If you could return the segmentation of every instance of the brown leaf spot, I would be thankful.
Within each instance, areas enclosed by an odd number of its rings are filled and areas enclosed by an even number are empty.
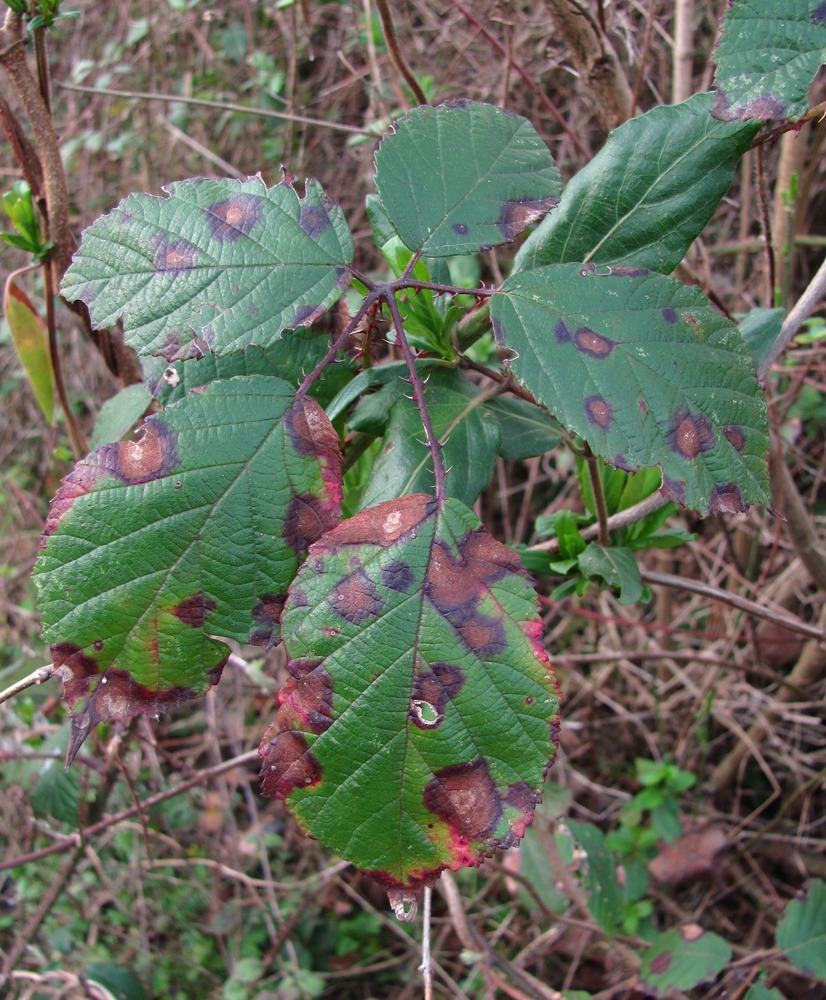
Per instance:
[[[263,203],[261,197],[248,193],[238,193],[205,208],[211,233],[213,237],[221,242],[235,242],[243,235],[248,235],[263,217]]]
[[[678,319],[678,315],[675,309],[669,306],[661,308],[661,314],[665,322],[672,324],[676,323]]]
[[[575,332],[573,339],[575,347],[582,353],[598,359],[603,359],[610,356],[617,342],[586,328],[582,327]]]
[[[394,561],[381,568],[381,581],[383,586],[396,592],[404,592],[408,590],[412,584],[414,578],[413,573],[409,565],[400,561]]]
[[[299,225],[306,235],[313,239],[318,237],[329,228],[332,224],[328,214],[324,207],[319,204],[314,204],[302,203],[299,215]]]
[[[411,706],[408,713],[409,717],[419,728],[425,729],[434,728],[440,724],[443,719],[447,702],[458,696],[465,683],[465,676],[457,666],[441,662],[433,664],[431,670],[414,674],[411,692]],[[431,720],[421,712],[421,704],[431,707],[435,718]]]
[[[205,597],[204,593],[197,593],[183,600],[172,608],[172,614],[185,624],[194,627],[202,627],[205,623],[207,615],[216,609],[217,605],[215,601]]]
[[[336,523],[337,518],[331,518],[327,506],[321,499],[310,493],[305,493],[291,499],[287,507],[282,534],[288,545],[300,556],[330,527]]]
[[[555,338],[558,343],[568,343],[572,341],[572,335],[570,330],[561,318],[556,324],[554,328],[554,334]]]
[[[663,482],[659,492],[667,498],[673,500],[679,504],[684,506],[686,499],[686,485],[685,481],[674,480],[663,473]]]
[[[528,226],[539,219],[559,203],[559,199],[552,196],[544,199],[517,199],[503,202],[500,207],[500,214],[497,221],[497,225],[505,241],[511,241]]]
[[[601,275],[599,276],[614,277],[644,277],[650,275],[650,269],[642,267],[633,267],[611,266],[609,275]]]
[[[262,646],[268,649],[272,648],[277,642],[278,630],[282,612],[286,601],[286,596],[282,594],[266,594],[258,599],[251,612],[252,618],[258,627],[251,630],[248,640],[251,644]]]
[[[284,800],[294,789],[310,787],[320,782],[322,777],[322,770],[318,761],[308,748],[307,738],[303,733],[293,731],[279,732],[274,723],[266,733],[259,747],[259,755],[262,759],[261,779],[263,793]]]
[[[433,547],[426,588],[429,597],[440,611],[449,611],[463,606],[484,592],[488,585],[502,578],[509,573],[522,573],[522,568],[517,556],[505,546],[493,538],[483,529],[470,531],[457,543],[458,553],[455,557],[448,544],[437,540]]]
[[[454,223],[451,228],[459,235],[467,235],[469,230],[467,225],[463,223]]]
[[[651,961],[650,966],[651,972],[661,975],[667,972],[670,968],[673,957],[673,951],[667,950],[655,956]]]
[[[532,822],[536,805],[540,797],[539,792],[521,780],[509,787],[504,799],[507,804],[517,811],[518,815],[509,819],[511,830],[498,845],[502,849],[506,849],[514,844],[524,837],[526,829]]]
[[[457,833],[471,841],[480,839],[490,834],[496,827],[502,815],[502,807],[495,784],[483,759],[479,757],[472,761],[443,768],[435,772],[433,778],[424,789],[423,798],[425,807],[437,816]]]
[[[640,399],[638,402],[639,409],[643,414],[647,414],[649,409],[647,402],[644,400]]]
[[[591,424],[596,425],[603,429],[607,429],[614,420],[612,407],[604,398],[598,395],[588,396],[584,401],[584,407],[587,419]]]
[[[102,676],[86,674],[80,676],[77,670],[84,671],[89,667],[82,655],[64,660],[60,674],[64,681],[64,692],[70,706],[79,699],[88,696],[81,712],[72,717],[71,733],[67,755],[67,766],[72,762],[90,732],[102,721],[127,722],[139,714],[157,715],[170,707],[181,704],[193,698],[196,694],[191,688],[175,687],[160,691],[151,689],[139,684],[126,672],[110,667]],[[209,684],[217,684],[229,654],[227,650],[227,654],[209,674]],[[93,676],[98,676],[97,684],[93,687]]]
[[[729,425],[723,428],[723,435],[737,452],[742,452],[745,446],[745,435],[743,429],[736,425]]]
[[[436,509],[437,501],[432,497],[422,494],[416,494],[384,502],[366,510],[336,527],[325,540],[325,546],[331,550],[347,545],[374,544],[384,547],[391,545],[416,530],[421,523],[432,515]]]
[[[333,724],[332,712],[333,694],[332,680],[328,672],[319,663],[311,664],[305,661],[299,661],[288,666],[292,675],[287,681],[278,696],[280,706],[276,715],[276,724],[281,731],[301,730],[318,734],[322,733]]]
[[[712,491],[709,506],[709,513],[714,515],[719,514],[728,514],[743,513],[749,510],[749,505],[743,501],[740,488],[735,482],[726,482],[715,486]]]
[[[677,412],[672,419],[667,436],[667,441],[670,448],[689,461],[696,459],[699,454],[707,452],[715,446],[716,440],[710,421],[704,415],[693,415],[684,409]]]
[[[111,449],[111,466],[121,480],[129,485],[136,485],[159,479],[169,474],[179,466],[179,460],[176,453],[174,436],[159,419],[154,418],[151,422],[147,421],[144,426],[142,436],[137,442],[122,442],[100,449],[102,461],[104,453]]]
[[[330,606],[335,613],[352,624],[359,624],[369,619],[378,617],[385,606],[378,594],[375,584],[361,569],[343,578],[336,586],[329,599]]]
[[[199,249],[184,239],[167,240],[164,233],[158,233],[151,243],[154,253],[153,263],[156,272],[177,271],[189,269],[195,266]]]
[[[500,619],[482,615],[478,612],[466,614],[458,612],[446,616],[458,630],[468,648],[482,659],[486,661],[504,650],[506,644],[504,627]]]

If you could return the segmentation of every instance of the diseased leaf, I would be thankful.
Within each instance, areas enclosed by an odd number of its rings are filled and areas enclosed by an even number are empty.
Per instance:
[[[802,893],[788,905],[785,917],[777,928],[777,943],[795,967],[811,975],[826,979],[826,883],[819,879],[812,879]]]
[[[713,114],[719,119],[754,119],[761,122],[799,119],[808,109],[808,89],[820,65],[826,61],[826,4],[821,0],[800,0],[790,3],[779,0],[733,0],[726,14],[716,51],[717,71],[715,81],[718,89]]]
[[[442,444],[442,461],[450,471],[446,480],[447,493],[471,505],[491,480],[500,443],[500,427],[493,414],[485,410],[477,388],[453,368],[432,368],[425,390],[425,399],[437,440]],[[397,378],[396,385],[388,384],[384,390],[399,387],[399,395],[389,412],[381,451],[373,466],[369,483],[359,505],[361,510],[383,501],[413,493],[431,491],[434,485],[432,455],[424,440],[421,417],[416,403],[402,394],[401,390],[410,386]]]
[[[656,997],[669,997],[676,991],[692,990],[701,983],[713,981],[726,967],[731,960],[732,950],[728,943],[716,934],[704,931],[695,924],[659,934],[653,945],[642,954],[641,977]]]
[[[36,400],[49,424],[54,422],[54,376],[46,327],[30,299],[14,280],[14,275],[7,277],[4,289],[3,311],[17,352]]]
[[[281,378],[296,387],[324,356],[329,346],[329,338],[321,332],[298,329],[267,347],[253,346],[225,355],[206,354],[203,358],[195,358],[170,364],[160,357],[142,358],[142,365],[145,384],[156,399],[165,406],[181,398],[193,388],[236,376],[260,374]]]
[[[488,104],[459,101],[434,107],[424,106],[415,108],[394,124],[394,131],[385,136],[376,154],[376,183],[385,213],[407,247],[426,256],[439,257],[473,253],[510,241],[557,204],[561,186],[559,172],[545,144],[529,121]]]
[[[735,328],[697,288],[684,286],[668,276],[565,264],[549,266],[512,275],[491,299],[491,315],[498,340],[517,353],[511,365],[518,378],[568,429],[584,438],[607,462],[629,471],[657,465],[663,470],[663,495],[702,513],[738,512],[768,499],[767,455],[768,439],[765,403],[748,352]]]
[[[343,523],[311,547],[307,563],[291,586],[282,625],[291,678],[280,694],[278,713],[261,744],[263,790],[285,800],[303,829],[393,890],[412,893],[433,881],[443,869],[478,864],[495,849],[516,843],[530,821],[557,738],[558,702],[553,670],[542,645],[536,596],[515,554],[489,536],[473,513],[457,500],[415,495],[376,506]]]
[[[612,131],[602,149],[567,185],[558,208],[543,220],[518,251],[514,270],[526,270],[549,264],[581,261],[647,268],[667,274],[675,269],[706,225],[731,184],[737,164],[759,129],[759,124],[717,122],[709,115],[714,102],[712,94],[699,94],[678,105],[658,107]]]
[[[294,402],[294,389],[281,380],[258,375],[215,382],[146,420],[140,441],[106,445],[77,465],[56,494],[46,526],[35,571],[43,629],[73,713],[72,758],[93,726],[106,719],[127,720],[140,713],[157,713],[168,706],[202,694],[217,681],[230,650],[215,635],[269,647],[278,639],[280,611],[289,585],[310,543],[332,527],[340,516],[341,462],[336,435],[318,404],[307,398]]]
[[[353,258],[352,237],[342,213],[316,181],[308,180],[304,199],[286,182],[267,189],[259,177],[245,181],[194,179],[168,185],[165,197],[133,194],[88,229],[61,286],[66,299],[86,301],[95,327],[107,327],[122,317],[127,343],[140,354],[160,355],[169,362],[199,356],[209,350],[219,354],[233,353],[251,344],[270,345],[286,329],[309,325],[339,298],[350,279],[345,267]]]

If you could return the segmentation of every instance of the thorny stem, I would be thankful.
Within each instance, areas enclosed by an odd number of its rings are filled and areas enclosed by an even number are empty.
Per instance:
[[[382,296],[387,304],[392,317],[398,345],[407,364],[411,384],[426,437],[426,442],[433,459],[435,483],[435,497],[441,502],[446,499],[445,477],[446,473],[441,458],[441,446],[434,432],[430,415],[425,403],[424,394],[424,387],[415,364],[416,359],[404,333],[401,315],[393,292],[381,291]]]
[[[378,287],[374,287],[368,292],[355,316],[351,319],[344,330],[332,343],[324,357],[304,380],[297,390],[295,398],[297,402],[306,394],[328,365],[334,361],[339,351],[343,349],[365,315],[376,303],[381,298],[382,290]]]
[[[413,288],[419,290],[432,290],[439,294],[468,295],[474,296],[479,299],[489,298],[496,292],[496,288],[467,288],[459,286],[444,285],[432,282],[415,280],[404,277],[404,287]]]

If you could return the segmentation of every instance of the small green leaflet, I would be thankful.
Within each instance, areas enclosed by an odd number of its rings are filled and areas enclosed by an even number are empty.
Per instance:
[[[557,203],[561,188],[560,174],[548,150],[532,125],[525,119],[489,105],[458,100],[435,107],[417,107],[394,124],[394,130],[384,138],[376,154],[376,184],[385,213],[407,247],[426,256],[439,257],[475,253],[512,240]]]
[[[643,954],[640,975],[655,997],[672,997],[674,992],[690,990],[702,983],[714,981],[732,960],[731,946],[721,937],[713,933],[705,932],[696,924],[660,934]]]
[[[230,650],[215,635],[269,647],[278,640],[280,612],[290,583],[309,546],[340,518],[341,464],[337,436],[319,405],[310,399],[294,401],[294,389],[280,379],[251,376],[219,381],[194,392],[145,421],[142,439],[105,445],[77,465],[57,492],[46,526],[35,571],[43,629],[74,716],[69,761],[97,722],[109,719],[127,720],[140,713],[157,714],[168,706],[202,694],[217,681]]]
[[[569,431],[583,437],[606,462],[629,471],[658,465],[663,472],[663,495],[702,513],[735,513],[768,499],[766,408],[750,356],[734,325],[712,306],[700,290],[646,270],[560,264],[513,274],[491,298],[491,316],[498,342],[514,351],[513,372]]]
[[[268,189],[258,177],[246,181],[194,179],[168,185],[165,197],[133,194],[88,229],[61,286],[66,299],[86,301],[95,327],[107,327],[122,318],[127,343],[140,354],[158,354],[170,362],[213,352],[224,355],[253,344],[268,345],[286,330],[311,324],[339,298],[350,280],[346,267],[353,260],[353,240],[341,209],[330,200],[316,181],[308,180],[303,200],[286,181]]]
[[[777,943],[795,967],[811,975],[826,979],[826,883],[820,879],[812,879],[798,897],[789,903],[785,916],[777,930]]]
[[[542,645],[536,595],[515,554],[491,537],[469,509],[453,498],[442,503],[422,494],[378,505],[341,524],[310,548],[309,558],[291,586],[281,625],[291,678],[279,696],[280,707],[261,744],[263,791],[284,799],[302,828],[392,890],[419,890],[445,869],[478,864],[494,850],[515,844],[530,822],[557,739],[558,703],[554,672]]]
[[[720,122],[711,117],[712,94],[699,94],[678,105],[658,107],[614,130],[601,150],[567,185],[558,208],[541,222],[519,250],[514,264],[517,271],[549,264],[586,261],[615,265],[645,267],[668,274],[675,269],[706,225],[731,184],[737,164],[759,130],[758,123]]]
[[[826,61],[826,3],[822,0],[733,0],[726,14],[716,51],[717,71],[715,82],[718,88],[713,114],[723,120],[750,119],[765,122],[799,119],[809,109],[808,89],[820,65]]]

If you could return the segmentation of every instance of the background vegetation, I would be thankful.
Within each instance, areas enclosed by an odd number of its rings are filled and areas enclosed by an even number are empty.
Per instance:
[[[695,996],[826,997],[823,981],[801,972],[776,942],[789,902],[810,878],[825,878],[823,701],[826,654],[818,641],[778,623],[782,613],[821,632],[825,624],[823,321],[813,320],[769,380],[776,510],[705,519],[675,513],[666,527],[695,539],[689,544],[639,554],[652,600],[626,605],[608,588],[551,599],[558,579],[545,587],[546,641],[565,693],[562,749],[523,849],[440,881],[435,903],[433,952],[437,991],[446,996],[635,996],[646,928],[713,931],[734,949],[716,980],[687,992]],[[391,918],[382,890],[301,837],[280,804],[258,798],[255,749],[283,676],[277,649],[262,659],[238,659],[206,699],[122,733],[104,729],[92,736],[69,773],[62,768],[69,726],[56,681],[27,691],[0,709],[3,864],[0,880],[0,941],[9,996],[242,997],[417,997],[421,951],[414,931]],[[124,2],[72,4],[80,18],[58,21],[48,36],[55,120],[69,181],[76,233],[125,195],[195,175],[261,176],[277,183],[282,165],[295,177],[318,176],[358,234],[370,227],[364,208],[378,134],[415,100],[400,74],[376,5],[364,3]],[[529,117],[552,150],[566,181],[600,148],[608,131],[633,114],[710,88],[718,11],[657,3],[600,5],[411,2],[393,5],[396,37],[428,101],[465,97],[497,104]],[[826,191],[822,125],[811,122],[746,154],[734,186],[678,273],[736,318],[753,307],[792,306],[823,258]],[[46,662],[29,579],[49,499],[72,463],[65,421],[48,428],[35,404],[5,327],[0,333],[0,538],[0,688]],[[508,543],[537,544],[536,518],[583,506],[573,455],[562,449],[526,463],[499,462],[496,480],[477,505],[482,520]],[[121,387],[68,309],[57,319],[72,410],[88,438],[103,404]],[[483,281],[507,275],[510,250],[484,260]],[[20,176],[9,151],[0,160],[4,191]],[[5,247],[0,260],[4,273],[26,262],[25,256]],[[743,612],[738,597],[770,609],[767,620]],[[355,261],[365,273],[383,269],[380,258]],[[826,98],[822,76],[812,90],[812,105]],[[589,836],[589,867],[576,846]],[[682,995],[671,982],[660,995]]]

